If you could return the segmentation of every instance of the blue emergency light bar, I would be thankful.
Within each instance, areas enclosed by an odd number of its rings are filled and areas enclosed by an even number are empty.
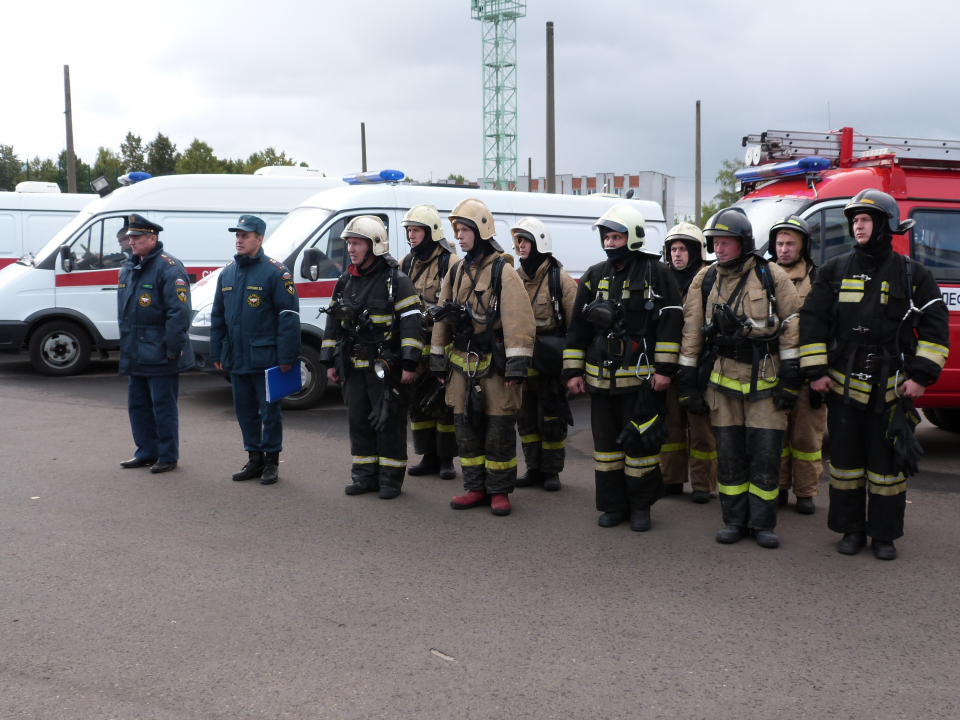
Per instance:
[[[401,171],[393,170],[371,171],[343,177],[343,181],[352,185],[389,182],[397,182],[401,181],[405,178],[405,174]]]
[[[812,156],[773,164],[749,167],[735,171],[734,175],[736,179],[742,183],[749,183],[783,177],[801,175],[828,170],[831,166],[831,161],[821,157]]]
[[[150,173],[139,171],[134,171],[118,178],[118,182],[122,185],[126,186],[152,178]]]

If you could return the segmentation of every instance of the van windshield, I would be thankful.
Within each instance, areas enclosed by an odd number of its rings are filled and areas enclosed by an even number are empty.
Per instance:
[[[75,217],[49,240],[35,255],[27,254],[22,257],[18,260],[18,264],[29,265],[38,265],[52,253],[55,253],[59,247],[63,244],[85,223],[93,216],[89,213],[81,210]]]
[[[769,230],[780,219],[793,214],[800,214],[801,209],[810,202],[810,198],[794,197],[766,197],[753,200],[739,200],[733,207],[744,210],[751,223],[755,245],[758,251],[766,251],[766,247],[769,241]]]
[[[269,237],[265,240],[263,248],[265,253],[281,262],[285,262],[290,256],[295,251],[332,215],[334,211],[316,208],[302,207],[291,211],[283,221]]]

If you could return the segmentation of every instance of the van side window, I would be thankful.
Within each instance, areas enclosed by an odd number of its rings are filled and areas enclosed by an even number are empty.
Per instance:
[[[320,271],[318,279],[331,279],[338,278],[350,262],[345,249],[346,242],[341,236],[346,226],[354,216],[339,217],[316,239],[312,246],[318,249],[326,256],[320,265]],[[375,215],[382,220],[387,228],[389,237],[389,220],[387,215],[378,213]]]
[[[822,264],[821,256],[822,240],[822,212],[819,211],[805,217],[811,229],[810,252],[810,256],[814,263],[818,266]]]
[[[855,245],[855,240],[849,233],[848,219],[844,216],[842,207],[827,208],[823,211],[822,230],[823,264],[833,258],[851,252]]]
[[[71,251],[74,262],[74,267],[76,271],[119,267],[127,257],[123,254],[117,238],[117,233],[124,225],[124,217],[111,217],[96,222],[84,229],[74,240],[71,246]]]
[[[910,215],[917,223],[911,231],[911,253],[914,259],[932,270],[937,281],[960,279],[960,212],[941,210],[915,210]]]

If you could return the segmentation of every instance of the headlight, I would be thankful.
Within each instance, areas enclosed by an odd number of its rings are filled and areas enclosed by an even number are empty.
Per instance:
[[[194,327],[211,327],[212,312],[213,304],[211,303],[198,310],[195,314],[191,325]]]

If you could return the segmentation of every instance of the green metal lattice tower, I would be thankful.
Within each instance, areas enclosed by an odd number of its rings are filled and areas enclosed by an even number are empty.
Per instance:
[[[482,24],[483,108],[483,187],[503,190],[516,189],[517,179],[517,141],[516,20],[526,14],[526,0],[471,0],[471,16]]]

